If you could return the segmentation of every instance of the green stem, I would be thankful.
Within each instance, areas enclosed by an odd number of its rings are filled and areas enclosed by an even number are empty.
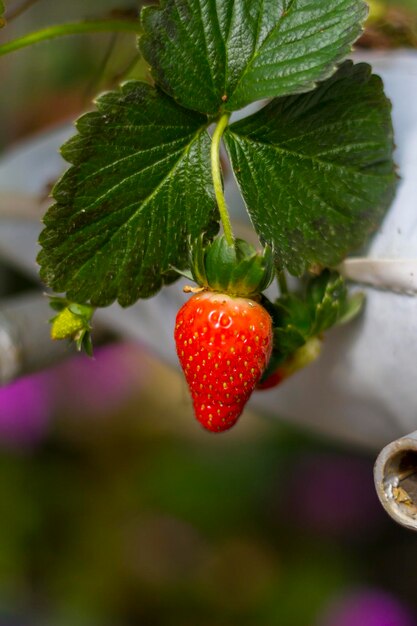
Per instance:
[[[0,46],[0,56],[42,41],[48,40],[63,36],[78,34],[100,32],[132,32],[138,34],[142,30],[139,21],[127,20],[118,20],[106,19],[104,20],[96,20],[62,24],[48,27],[28,34],[8,42]]]
[[[278,283],[281,295],[288,295],[289,292],[288,287],[286,276],[284,272],[285,271],[280,271],[277,273]]]
[[[223,190],[220,156],[220,147],[222,136],[228,124],[230,114],[226,113],[221,116],[213,134],[211,148],[211,166],[215,195],[218,206],[221,219],[226,240],[229,245],[234,245],[234,238],[227,206],[224,195]]]

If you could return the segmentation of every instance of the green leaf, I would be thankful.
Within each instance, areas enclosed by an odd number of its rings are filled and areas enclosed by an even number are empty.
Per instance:
[[[276,319],[277,321],[276,326],[281,329],[286,328],[296,329],[302,336],[309,336],[315,310],[309,306],[309,301],[302,295],[290,293],[280,297],[275,304],[277,315]]]
[[[312,338],[319,336],[330,328],[350,321],[359,314],[362,309],[364,301],[363,294],[355,294],[350,298],[344,279],[335,271],[325,270],[318,277],[310,278],[300,293],[283,295],[275,302],[269,305],[273,307],[274,343],[274,358],[276,362],[284,360]]]
[[[57,292],[67,292],[68,298],[77,302],[89,302],[94,306],[106,306],[117,298],[121,306],[128,306],[141,297],[149,297],[158,291],[164,282],[172,282],[176,275],[171,266],[182,268],[188,265],[187,242],[204,231],[212,236],[219,228],[209,167],[210,139],[206,131],[207,118],[183,109],[159,91],[144,83],[133,81],[124,85],[120,90],[104,94],[97,100],[97,111],[84,115],[77,123],[78,134],[63,146],[62,155],[73,165],[56,185],[53,193],[56,203],[45,216],[45,226],[40,241],[43,248],[38,259],[41,265],[41,278]]]
[[[309,279],[306,286],[306,298],[310,305],[312,310],[316,310],[318,306],[328,299],[333,300],[345,300],[347,294],[347,290],[345,280],[337,271],[325,270],[318,276]]]
[[[141,50],[152,69],[152,75],[159,86],[185,107],[209,114],[216,114],[220,109],[228,111],[237,110],[252,102],[265,98],[304,92],[314,89],[316,81],[329,77],[336,69],[335,64],[349,53],[353,43],[361,33],[363,23],[367,15],[367,5],[361,0],[161,0],[160,7],[146,7],[142,12],[143,35],[140,41]]]
[[[304,334],[297,328],[289,324],[284,328],[278,328],[274,329],[274,352],[280,357],[279,360],[282,360],[292,354],[299,348],[306,343],[309,335]]]
[[[346,301],[341,307],[340,315],[337,321],[337,325],[343,325],[348,323],[360,314],[364,307],[365,303],[365,294],[361,292],[357,292],[348,299]]]
[[[59,312],[66,308],[68,304],[68,301],[64,298],[59,296],[51,295],[46,295],[49,299],[49,305],[54,311]]]
[[[84,351],[87,356],[92,357],[94,356],[94,352],[91,334],[87,329],[86,331],[82,332],[75,342],[76,343],[76,347],[79,352]]]
[[[346,62],[335,75],[308,94],[277,99],[256,114],[229,127],[224,136],[230,158],[250,215],[262,242],[271,244],[278,267],[287,267],[292,274],[301,275],[310,265],[329,266],[336,265],[352,250],[361,245],[378,226],[393,198],[397,180],[392,159],[393,135],[389,101],[385,96],[380,78],[372,75],[369,65]]]
[[[312,280],[307,288],[306,296],[307,302],[311,307],[313,315],[313,322],[310,331],[311,335],[316,336],[335,325],[338,321],[341,313],[341,309],[346,305],[348,293],[344,279],[335,272],[331,272],[326,270],[317,278]]]

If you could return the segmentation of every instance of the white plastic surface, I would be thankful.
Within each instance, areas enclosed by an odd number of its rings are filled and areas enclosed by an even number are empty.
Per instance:
[[[274,417],[293,421],[345,441],[377,448],[400,436],[417,429],[417,297],[364,286],[367,297],[366,311],[360,320],[327,333],[324,351],[320,360],[276,389],[253,394],[252,407]],[[367,55],[375,71],[383,77],[387,92],[393,102],[393,114],[397,146],[396,159],[402,179],[396,199],[380,231],[373,240],[368,252],[369,259],[393,259],[397,262],[416,263],[417,253],[417,54],[410,52]],[[178,367],[172,336],[176,311],[184,298],[178,282],[148,301],[143,301],[127,310],[114,306],[98,312],[98,317],[122,333],[138,339],[167,361]],[[0,161],[0,215],[6,211],[2,203],[2,193],[37,194],[44,190],[45,184],[59,175],[65,165],[57,154],[58,145],[73,132],[71,128],[65,128],[17,147]],[[36,241],[40,227],[35,223],[1,218],[0,235],[0,253],[27,271],[35,273]],[[392,266],[385,269],[379,264],[377,272],[379,282],[396,291]],[[231,184],[228,192],[236,219],[242,219],[241,203]]]

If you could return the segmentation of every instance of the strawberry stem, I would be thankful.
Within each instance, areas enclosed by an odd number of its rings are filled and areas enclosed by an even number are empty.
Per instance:
[[[284,272],[285,271],[278,271],[277,276],[279,288],[281,295],[288,295],[289,291],[286,276]]]
[[[138,20],[102,19],[100,20],[87,20],[82,22],[66,23],[47,27],[37,31],[25,35],[0,45],[0,56],[4,55],[39,42],[52,39],[63,36],[88,33],[103,32],[132,32],[138,34],[142,31]]]
[[[222,136],[228,124],[230,114],[226,113],[220,117],[212,137],[211,152],[211,165],[214,188],[216,199],[218,206],[225,237],[228,244],[233,246],[234,242],[234,238],[229,215],[223,191],[222,175],[220,157],[220,147]]]

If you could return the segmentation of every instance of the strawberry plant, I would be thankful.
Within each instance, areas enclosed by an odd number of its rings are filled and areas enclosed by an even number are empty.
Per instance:
[[[178,313],[175,335],[179,357],[193,397],[198,419],[211,430],[225,430],[235,422],[254,388],[270,387],[317,357],[323,331],[353,317],[361,308],[361,297],[350,298],[343,280],[334,269],[346,255],[363,245],[379,225],[392,201],[396,185],[390,105],[380,80],[367,64],[344,60],[363,29],[368,6],[360,0],[161,0],[160,5],[141,10],[139,48],[150,69],[148,82],[130,81],[96,98],[96,110],[83,115],[76,124],[77,134],[61,148],[63,156],[72,165],[53,188],[54,203],[45,216],[39,258],[42,280],[55,292],[65,294],[62,302],[52,299],[58,314],[53,323],[53,337],[71,337],[90,350],[89,328],[93,310],[118,301],[124,308],[153,295],[183,274],[197,283],[197,291]],[[260,251],[235,238],[224,195],[220,149],[222,142],[261,246]],[[263,293],[276,275],[281,289],[275,303]],[[234,122],[232,113],[258,101],[258,111]],[[300,279],[293,294],[286,286],[286,272]]]

